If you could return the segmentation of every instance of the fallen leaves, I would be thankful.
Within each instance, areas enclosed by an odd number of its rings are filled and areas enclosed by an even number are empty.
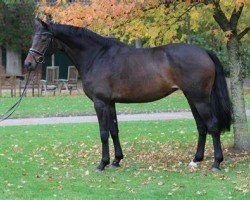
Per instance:
[[[192,173],[196,172],[198,168],[193,166],[191,166],[190,168],[189,166],[189,171]]]
[[[162,143],[149,140],[141,140],[131,144],[127,144],[124,151],[127,154],[126,163],[137,163],[140,171],[146,171],[144,170],[153,171],[165,170],[171,172],[182,172],[186,168],[188,164],[193,158],[194,154],[196,150],[196,145],[190,146],[192,147],[176,142]],[[233,152],[230,148],[226,146],[224,152],[225,161],[221,165],[221,169],[225,168],[225,172],[229,172],[231,167],[235,167],[239,163],[248,160],[250,157],[250,155],[245,152],[241,153],[237,153]],[[197,168],[193,167],[194,168],[190,167],[189,170],[192,173],[197,171],[197,170],[201,171],[210,172],[211,166],[213,162],[213,149],[212,145],[207,145],[205,155],[205,159],[200,164]],[[239,169],[237,172],[238,174],[242,173]],[[221,177],[221,179],[226,179],[226,177]]]
[[[249,192],[250,188],[250,184],[248,183],[249,184],[245,184],[238,186],[237,186],[233,189],[238,192],[241,192],[245,195]]]
[[[198,191],[197,190],[196,195],[200,196],[204,196],[207,192],[204,190],[202,191]]]
[[[85,170],[85,175],[89,175],[90,174],[88,169],[86,172]]]
[[[171,188],[171,191],[167,193],[168,196],[172,196],[176,193],[180,191],[184,186],[180,184],[174,183],[173,184]]]
[[[158,181],[158,186],[163,186],[164,184],[161,180],[159,183]]]
[[[32,180],[40,184],[53,185],[53,189],[57,190],[65,190],[68,183],[77,184],[87,183],[88,188],[93,189],[104,188],[109,191],[119,190],[121,187],[125,188],[126,193],[130,194],[139,193],[146,188],[154,188],[154,190],[164,191],[165,197],[170,198],[170,196],[176,197],[185,192],[189,187],[193,189],[191,195],[198,198],[209,194],[209,190],[204,187],[197,188],[188,184],[193,183],[199,179],[208,179],[218,181],[223,183],[227,182],[231,184],[231,195],[226,191],[225,199],[234,198],[236,194],[241,196],[249,194],[249,185],[246,185],[246,169],[247,161],[250,157],[248,153],[236,153],[227,145],[223,146],[224,151],[225,161],[221,164],[222,172],[217,174],[210,173],[210,168],[213,162],[213,148],[209,140],[206,149],[205,159],[196,169],[190,169],[197,173],[189,173],[187,165],[192,159],[196,150],[196,139],[193,145],[188,142],[170,140],[166,141],[156,140],[154,131],[147,131],[152,134],[149,138],[142,134],[138,136],[136,140],[134,135],[129,139],[124,139],[122,143],[125,158],[121,163],[121,168],[114,170],[108,167],[104,173],[96,175],[95,171],[95,166],[99,163],[101,154],[101,145],[97,137],[83,141],[70,139],[68,140],[53,139],[49,142],[40,143],[27,151],[25,145],[19,143],[15,141],[10,145],[8,149],[1,152],[0,159],[3,159],[6,165],[12,164],[21,165],[19,172],[20,177],[29,183],[23,183],[19,180],[14,182],[11,180],[4,185],[4,191],[8,193],[19,190],[24,192],[28,187]],[[112,141],[110,142],[111,158],[114,158],[113,147]],[[184,176],[188,177],[188,182],[177,182]],[[170,134],[182,134],[180,127],[179,130]],[[27,171],[27,165],[34,166],[31,170]],[[175,176],[181,178],[177,180],[172,178]],[[185,129],[183,135],[188,133]],[[32,145],[35,141],[34,139],[32,143],[26,145]],[[162,131],[157,134],[162,135]],[[167,130],[163,132],[167,135]],[[238,183],[242,180],[242,185]],[[244,167],[238,167],[239,164]],[[236,176],[237,180],[233,178]],[[223,189],[224,193],[226,189]]]

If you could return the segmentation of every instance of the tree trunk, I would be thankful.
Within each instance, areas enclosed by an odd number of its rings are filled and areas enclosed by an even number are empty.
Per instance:
[[[20,51],[16,51],[9,48],[7,48],[7,57],[6,55],[7,59],[6,74],[15,75],[21,75],[22,73],[22,68],[21,53]]]
[[[2,49],[0,45],[0,75],[3,74],[4,74],[3,64],[1,63],[3,63],[2,56]]]
[[[0,46],[0,66],[2,66],[2,48]]]
[[[233,122],[234,136],[234,143],[235,149],[242,151],[243,150],[249,151],[250,149],[250,144],[247,121],[245,106],[244,95],[243,87],[242,66],[240,55],[239,45],[239,41],[237,40],[236,36],[233,35],[228,41],[227,43],[227,47],[229,59],[230,71],[231,95],[233,115]]]

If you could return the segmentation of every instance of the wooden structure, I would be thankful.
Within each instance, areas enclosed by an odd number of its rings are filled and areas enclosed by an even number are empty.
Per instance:
[[[60,93],[61,91],[61,90],[65,89],[67,92],[68,90],[71,96],[72,90],[76,90],[78,91],[77,85],[78,79],[78,72],[75,66],[69,66],[68,69],[68,74],[67,79],[59,79],[59,84],[60,82],[59,89]]]
[[[9,76],[4,74],[2,75],[0,75],[0,96],[2,96],[3,89],[10,89],[11,91],[11,97],[16,96],[16,77],[14,76],[9,75]]]
[[[58,90],[59,80],[59,66],[48,66],[46,69],[46,80],[41,80],[40,82],[41,92],[41,96],[43,91],[45,92],[45,94],[46,96],[48,91],[52,91],[54,94],[55,96],[55,92]]]
[[[36,71],[32,71],[30,75],[30,81],[29,88],[30,88],[32,92],[32,96],[36,95],[35,94],[35,89],[37,89],[37,94],[39,97],[40,93],[40,82],[42,78],[42,65],[40,64],[38,64],[37,69]],[[27,81],[27,71],[26,73],[24,69],[24,72],[22,72],[26,74],[24,80],[21,80],[19,84],[19,94],[21,94],[21,93],[24,88],[25,84]]]
[[[16,96],[17,85],[21,82],[19,81],[24,79],[24,76],[22,75],[12,75],[2,74],[4,75],[0,75],[0,96],[2,96],[2,93],[3,89],[10,89],[11,93],[11,97]]]
[[[42,73],[42,79],[46,80],[46,70],[47,66],[60,66],[60,71],[59,75],[60,79],[67,79],[68,73],[68,66],[74,65],[73,64],[69,59],[69,58],[62,53],[60,52],[56,52],[54,55],[54,64],[53,61],[52,56],[50,56],[45,58],[45,63],[43,64]]]
[[[31,72],[30,79],[29,90],[30,88],[32,92],[32,96],[35,96],[35,89],[37,89],[37,94],[39,97],[40,91],[40,83],[42,74],[37,72]],[[19,94],[21,94],[23,89],[24,89],[25,84],[28,80],[26,79],[28,78],[27,73],[25,76],[24,74],[24,79],[22,80],[20,80],[19,87]]]

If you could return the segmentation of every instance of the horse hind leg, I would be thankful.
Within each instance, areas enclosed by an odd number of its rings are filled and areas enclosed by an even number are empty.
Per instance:
[[[189,167],[197,167],[199,163],[199,162],[203,161],[204,157],[205,146],[207,133],[207,129],[206,125],[203,120],[200,116],[197,110],[191,101],[187,98],[189,104],[193,115],[195,120],[199,136],[198,135],[198,139],[197,150],[193,160],[189,163]]]
[[[223,155],[221,146],[220,135],[220,131],[218,125],[218,121],[216,117],[214,115],[212,111],[210,102],[210,98],[202,98],[198,100],[196,99],[195,98],[194,105],[198,112],[201,117],[206,125],[207,129],[207,132],[212,135],[213,140],[214,152],[214,162],[211,169],[212,171],[216,171],[221,168],[219,168],[220,164],[223,160]]]

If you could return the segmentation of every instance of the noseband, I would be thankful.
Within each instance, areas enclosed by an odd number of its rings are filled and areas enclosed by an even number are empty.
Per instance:
[[[29,89],[29,85],[35,80],[35,75],[31,81],[30,79],[31,71],[29,71],[26,83],[23,91],[20,97],[16,103],[11,107],[1,116],[0,117],[0,123],[5,120],[9,118],[15,111],[19,106],[28,89]],[[45,59],[45,54],[48,49],[50,44],[53,40],[53,34],[49,32],[43,32],[45,33],[37,34],[35,35],[49,35],[49,40],[48,40],[44,49],[43,53],[42,53],[35,49],[31,48],[30,47],[29,52],[33,57],[34,59],[37,64],[39,63],[43,63]],[[36,57],[37,56],[39,57]]]
[[[49,40],[47,42],[43,52],[41,52],[33,48],[31,48],[30,47],[29,52],[33,57],[34,59],[37,64],[39,63],[40,64],[45,62],[45,54],[47,51],[50,45],[53,40],[53,34],[49,32],[45,32],[40,34],[34,34],[37,35],[49,35]]]

